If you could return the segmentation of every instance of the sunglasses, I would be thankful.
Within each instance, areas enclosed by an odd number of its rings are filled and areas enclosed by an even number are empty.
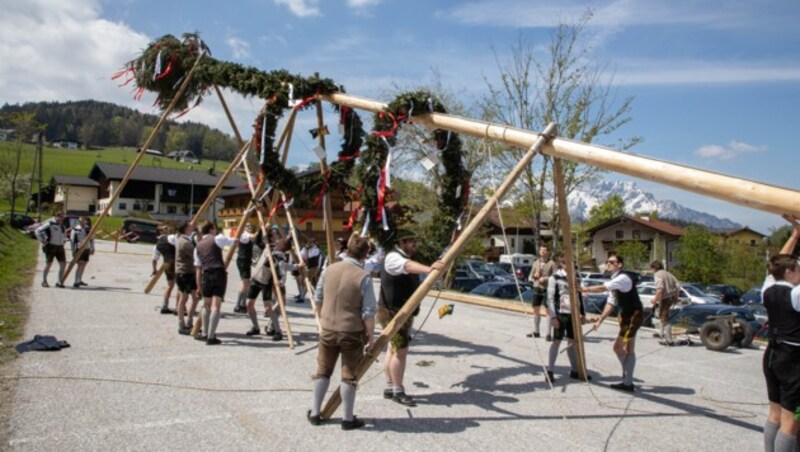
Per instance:
[[[607,260],[606,263],[609,264],[618,264],[618,261],[614,260]]]

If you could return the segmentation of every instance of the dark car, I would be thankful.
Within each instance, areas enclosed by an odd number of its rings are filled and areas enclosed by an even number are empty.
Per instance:
[[[504,262],[493,264],[503,269],[510,274],[514,273],[518,281],[526,281],[533,266],[529,265],[514,265],[513,268],[511,263]]]
[[[29,216],[21,214],[16,213],[12,214],[8,213],[4,213],[2,216],[2,220],[10,225],[14,228],[23,230],[32,224],[37,223],[35,219]]]
[[[485,266],[490,270],[493,277],[497,280],[501,281],[514,282],[515,278],[510,272],[506,270],[498,264],[494,263],[490,263]]]
[[[704,291],[714,295],[718,295],[724,304],[737,305],[741,304],[740,300],[743,292],[736,286],[723,284],[711,284]]]
[[[484,283],[476,287],[470,291],[470,294],[504,299],[515,299],[519,300],[520,294],[533,287],[523,283],[519,284],[519,290],[517,283],[511,282],[494,281]]]
[[[465,270],[461,269],[456,269],[454,272],[454,276],[449,287],[452,289],[464,292],[469,292],[476,287],[484,283],[484,279],[473,276]]]
[[[761,304],[762,300],[761,299],[761,292],[762,286],[755,286],[751,288],[741,296],[740,300],[742,304]]]
[[[122,230],[126,239],[130,242],[139,242],[156,243],[158,235],[158,226],[161,224],[157,221],[138,218],[126,218],[123,222]]]
[[[754,336],[762,327],[759,321],[757,320],[752,311],[743,307],[736,307],[723,304],[691,304],[673,312],[668,319],[669,324],[679,328],[685,328],[687,333],[692,334],[699,334],[704,324],[710,320],[710,316],[734,315],[737,321],[741,322],[746,325],[750,332],[735,345],[742,347],[748,347],[752,342]],[[659,327],[659,323],[656,317],[654,321],[656,327]]]

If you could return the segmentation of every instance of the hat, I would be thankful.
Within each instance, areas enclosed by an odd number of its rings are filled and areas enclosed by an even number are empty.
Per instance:
[[[418,237],[416,233],[410,230],[404,229],[398,229],[396,233],[396,240],[399,242],[405,240],[413,239],[417,239]]]

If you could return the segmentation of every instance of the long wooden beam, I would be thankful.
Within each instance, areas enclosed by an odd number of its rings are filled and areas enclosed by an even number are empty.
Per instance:
[[[334,244],[333,223],[330,192],[323,194],[323,216],[325,224],[325,232],[328,258],[328,262],[332,264],[336,261],[336,254],[334,249]],[[323,132],[324,124],[322,105],[322,100],[316,100],[316,112],[318,123],[318,134],[317,136],[319,145],[324,152],[326,149],[325,140],[325,136]],[[324,181],[329,170],[325,155],[320,160],[320,171]]]
[[[448,268],[457,258],[468,241],[478,232],[491,211],[511,188],[521,174],[546,142],[555,129],[555,124],[551,123],[539,138],[512,170],[497,190],[470,222],[441,259],[444,269]],[[355,377],[357,381],[363,376],[376,359],[381,350],[386,346],[392,336],[397,332],[413,313],[436,281],[443,272],[434,268],[384,329],[369,351],[355,370]],[[337,389],[330,398],[320,414],[323,419],[329,419],[341,402],[341,394]]]
[[[800,192],[786,188],[650,158],[623,152],[600,146],[556,137],[545,145],[541,152],[546,155],[586,164],[600,168],[660,183],[755,209],[777,214],[791,214],[800,216]],[[503,125],[439,113],[427,113],[420,116],[415,116],[414,121],[431,128],[440,128],[480,138],[487,138],[520,148],[528,148],[536,141],[538,133]],[[385,111],[387,104],[346,94],[332,94],[323,96],[326,101],[355,108],[376,112]]]
[[[163,125],[181,97],[182,97],[188,86],[198,65],[205,53],[201,50],[192,67],[186,75],[183,82],[175,95],[161,116],[145,142],[140,149],[136,158],[129,167],[120,184],[112,194],[108,204],[78,247],[77,251],[63,273],[61,282],[66,279],[79,258],[94,237],[97,231],[113,205],[119,197],[133,173],[160,129]]]

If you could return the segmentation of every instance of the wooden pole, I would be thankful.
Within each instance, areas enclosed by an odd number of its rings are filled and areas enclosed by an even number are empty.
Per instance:
[[[586,380],[586,370],[580,304],[578,293],[577,279],[575,273],[575,259],[572,241],[571,228],[564,179],[564,174],[562,160],[554,157],[554,175],[562,236],[564,257],[566,264],[566,270],[569,287],[570,306],[575,347],[579,364],[578,369],[579,379]]]
[[[113,205],[119,197],[142,158],[146,155],[146,151],[154,140],[156,135],[166,121],[167,117],[171,113],[178,101],[183,95],[191,80],[195,71],[205,52],[201,51],[173,99],[164,111],[156,125],[143,145],[117,188],[112,195],[106,207],[96,221],[91,229],[81,243],[73,257],[64,272],[62,277],[62,281],[66,279],[76,263],[78,258],[86,248],[94,236]]]
[[[444,269],[448,268],[459,255],[469,239],[478,232],[491,211],[510,189],[524,170],[530,165],[531,161],[555,131],[555,124],[551,123],[512,170],[494,194],[485,204],[465,228],[448,250],[442,259]],[[357,381],[363,376],[392,337],[408,319],[421,302],[441,274],[440,270],[433,269],[392,320],[383,330],[379,337],[355,370],[355,376]],[[321,413],[323,419],[329,419],[341,402],[341,395],[337,389],[326,404]]]
[[[279,149],[284,145],[284,152],[282,157],[281,164],[285,166],[286,161],[297,111],[297,109],[293,109],[281,134],[275,148]],[[244,226],[249,220],[252,210],[245,211],[237,226],[237,242],[241,235]],[[258,197],[262,195],[267,183],[266,179],[262,177],[262,180],[257,187],[255,192]],[[229,250],[225,260],[226,269],[230,263],[236,248],[236,244]],[[277,199],[277,193],[273,193],[271,200],[267,205],[270,209],[273,204],[274,205]]]
[[[744,179],[619,151],[595,145],[583,143],[561,138],[554,138],[541,149],[543,154],[589,165],[668,185],[770,213],[800,215],[800,192],[785,188]],[[427,113],[412,119],[430,128],[440,128],[481,138],[487,138],[517,147],[528,148],[537,140],[537,133],[503,125],[438,113]],[[384,111],[388,106],[384,103],[345,94],[322,95],[323,100],[338,104],[375,112]]]
[[[296,233],[290,209],[286,204],[286,198],[284,193],[280,191],[280,195],[284,204],[284,209],[290,229],[294,251],[298,259],[300,259],[301,251],[299,244],[299,240]],[[315,292],[315,289],[307,277],[305,271],[305,267],[301,267],[300,271],[304,280],[308,293],[312,299]]]
[[[325,193],[323,201],[323,216],[325,224],[325,231],[328,255],[328,263],[335,263],[335,253],[333,245],[334,241],[331,199],[330,193]],[[318,125],[318,139],[319,145],[325,152],[325,136],[322,132],[324,127],[324,122],[322,106],[322,102],[319,98],[316,103],[316,110]],[[320,170],[324,181],[329,170],[325,155],[320,160]],[[314,75],[318,78],[320,74],[316,73]]]

